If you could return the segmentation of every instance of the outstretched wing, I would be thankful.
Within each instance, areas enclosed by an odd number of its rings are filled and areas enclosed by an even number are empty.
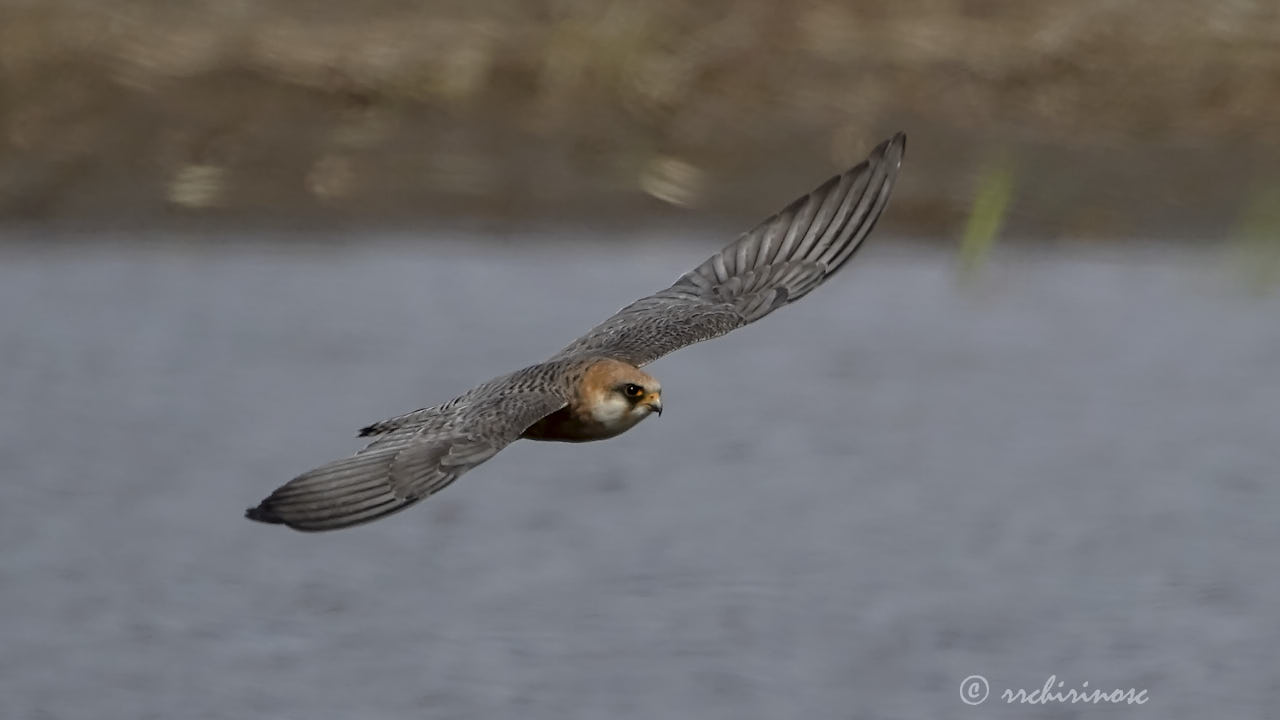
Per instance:
[[[519,373],[484,384],[448,403],[371,426],[365,434],[384,433],[356,455],[324,465],[299,476],[277,489],[258,506],[245,511],[248,518],[262,522],[281,524],[303,531],[331,530],[368,522],[398,511],[446,487],[465,472],[491,458],[536,421],[566,405],[564,393],[542,387]]]
[[[906,137],[900,133],[879,145],[864,162],[831,179],[747,233],[660,292],[630,304],[557,354],[557,358],[586,354],[606,355],[640,367],[680,348],[730,332],[804,296],[842,266],[868,236],[888,202],[905,149]]]

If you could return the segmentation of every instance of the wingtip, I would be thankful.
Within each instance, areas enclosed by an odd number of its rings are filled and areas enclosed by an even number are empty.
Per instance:
[[[267,501],[263,501],[259,506],[249,508],[245,510],[245,517],[250,520],[267,524],[284,524],[284,520],[269,507]]]
[[[898,131],[888,139],[882,142],[877,149],[877,154],[883,157],[888,157],[892,156],[895,161],[900,164],[905,154],[907,143],[907,134],[903,131]]]

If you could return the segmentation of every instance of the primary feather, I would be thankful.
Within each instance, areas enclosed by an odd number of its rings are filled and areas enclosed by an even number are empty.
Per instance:
[[[890,197],[905,150],[905,135],[901,133],[879,145],[864,162],[834,177],[763,222],[683,276],[670,287],[628,305],[557,354],[556,358],[598,354],[641,366],[688,345],[719,336],[764,317],[777,308],[798,300],[842,267],[870,234]]]

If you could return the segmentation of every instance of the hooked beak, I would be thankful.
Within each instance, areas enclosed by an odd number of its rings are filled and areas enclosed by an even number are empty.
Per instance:
[[[649,397],[644,404],[648,407],[655,413],[661,417],[662,411],[662,405],[660,396],[655,394]]]

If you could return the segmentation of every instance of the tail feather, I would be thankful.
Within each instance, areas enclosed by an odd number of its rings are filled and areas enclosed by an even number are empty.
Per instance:
[[[420,424],[427,419],[440,416],[440,407],[432,407],[417,410],[394,417],[373,423],[361,428],[358,432],[358,437],[366,437],[376,435],[382,435],[407,426]]]

